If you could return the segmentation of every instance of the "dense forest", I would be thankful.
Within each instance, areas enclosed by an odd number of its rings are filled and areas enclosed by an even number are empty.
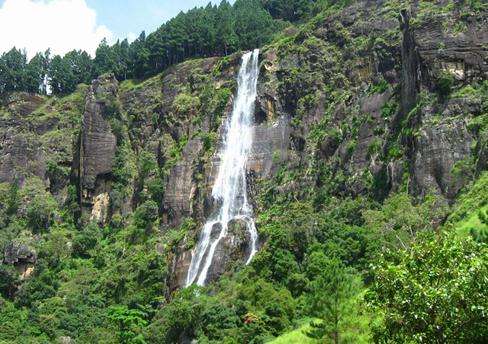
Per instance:
[[[105,39],[99,44],[94,59],[84,51],[74,50],[63,56],[51,56],[50,52],[37,53],[32,59],[28,60],[25,52],[14,47],[0,56],[0,93],[15,91],[35,92],[45,94],[48,85],[53,94],[67,94],[73,92],[78,84],[87,83],[101,74],[112,72],[119,81],[135,78],[141,78],[155,75],[170,66],[190,58],[217,56],[224,56],[242,50],[246,50],[263,45],[269,42],[273,35],[286,25],[282,20],[296,22],[310,16],[322,6],[327,5],[328,1],[297,0],[293,1],[261,0],[237,0],[232,6],[225,0],[218,5],[209,5],[202,8],[195,8],[185,13],[181,13],[147,36],[143,31],[137,39],[129,44],[127,38],[110,46]]]
[[[488,4],[482,0],[236,0],[232,5],[226,1],[181,13],[147,36],[144,31],[134,42],[100,43],[94,58],[84,51],[72,51],[63,56],[52,56],[48,50],[28,60],[25,52],[14,47],[0,57],[0,343],[200,343],[308,343],[486,343],[488,339],[488,56]],[[260,48],[255,107],[253,111],[254,141],[246,172],[248,192],[259,236],[259,249],[248,265],[244,260],[247,238],[238,222],[229,227],[231,239],[218,246],[210,281],[204,286],[186,286],[185,279],[202,227],[215,205],[212,192],[226,118],[232,113],[238,87],[237,78],[244,51]]]

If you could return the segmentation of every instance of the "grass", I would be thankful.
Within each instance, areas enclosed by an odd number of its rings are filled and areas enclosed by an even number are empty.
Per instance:
[[[448,220],[448,224],[454,227],[460,236],[468,236],[471,228],[476,228],[481,229],[487,225],[482,224],[478,216],[478,212],[481,210],[486,212],[488,209],[488,172],[484,172],[465,193],[460,196],[457,201],[453,211]]]
[[[307,318],[299,321],[299,327],[294,330],[284,334],[266,343],[269,344],[312,344],[319,343],[313,339],[306,336],[305,332],[310,329],[310,321],[312,320]]]
[[[128,79],[121,82],[120,81],[119,87],[119,91],[122,93],[143,88],[144,87],[150,86],[161,83],[161,77],[162,73],[159,73],[155,75],[145,79]]]
[[[463,237],[470,235],[470,230],[473,229],[486,229],[487,226],[481,222],[478,215],[478,211],[488,212],[488,205],[484,205],[486,206],[477,209],[477,211],[473,211],[470,215],[463,220],[457,223],[456,226],[456,230],[459,235]]]

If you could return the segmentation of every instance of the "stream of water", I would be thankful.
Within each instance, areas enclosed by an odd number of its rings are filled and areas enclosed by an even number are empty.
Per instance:
[[[197,246],[193,253],[186,281],[186,286],[196,283],[203,286],[206,282],[208,272],[214,258],[216,248],[223,238],[228,235],[229,222],[233,220],[239,220],[245,223],[250,239],[250,252],[245,264],[249,263],[257,251],[257,243],[258,237],[253,216],[252,208],[248,201],[246,175],[246,164],[251,150],[253,138],[253,116],[257,90],[259,50],[257,49],[243,55],[240,69],[238,75],[238,89],[231,116],[226,119],[225,125],[223,147],[220,153],[220,164],[218,174],[212,189],[212,197],[217,201],[218,207],[214,215],[210,216],[202,229]],[[211,235],[215,228],[220,228],[219,236]]]

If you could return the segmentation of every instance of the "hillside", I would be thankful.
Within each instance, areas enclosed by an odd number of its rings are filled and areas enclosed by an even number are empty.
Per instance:
[[[365,0],[324,7],[320,13],[289,25],[260,50],[252,148],[246,164],[247,189],[259,236],[259,249],[249,265],[245,265],[249,239],[241,221],[229,225],[229,237],[219,243],[204,287],[185,287],[188,269],[204,223],[218,205],[211,193],[220,167],[226,119],[233,111],[242,52],[220,57],[195,58],[176,64],[147,79],[118,81],[112,72],[101,75],[88,85],[80,84],[72,94],[51,96],[12,91],[2,96],[0,108],[0,343],[191,343],[257,343],[304,336],[299,326],[323,342],[440,343],[481,343],[488,339],[487,303],[488,281],[488,8],[483,1],[416,1],[410,6],[399,0]],[[307,325],[310,318],[323,319]]]

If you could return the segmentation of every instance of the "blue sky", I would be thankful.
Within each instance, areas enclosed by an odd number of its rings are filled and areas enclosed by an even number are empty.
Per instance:
[[[36,53],[50,48],[52,53],[63,55],[73,49],[82,49],[93,55],[100,41],[105,37],[111,43],[123,38],[135,39],[144,30],[148,33],[152,32],[163,23],[176,15],[181,11],[186,11],[197,6],[205,6],[211,1],[209,0],[1,0],[0,1],[0,32],[9,33],[0,35],[0,53],[10,50],[14,46],[21,49],[25,49],[30,58]],[[221,0],[212,0],[215,5]]]
[[[152,32],[164,22],[175,16],[181,11],[186,11],[194,7],[206,6],[211,1],[207,0],[181,0],[177,1],[173,0],[86,0],[88,6],[96,10],[97,14],[97,22],[106,26],[118,37],[126,37],[130,34],[134,34],[138,35],[143,29],[147,33]],[[220,3],[220,0],[213,0],[213,4]]]

